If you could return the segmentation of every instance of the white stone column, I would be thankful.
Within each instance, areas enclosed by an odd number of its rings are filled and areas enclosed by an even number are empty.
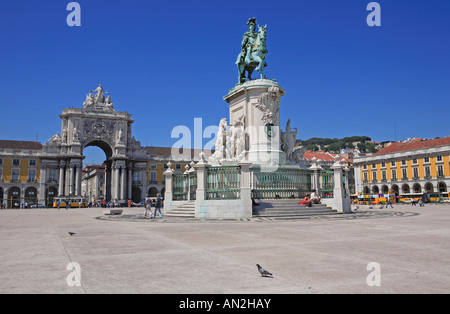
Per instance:
[[[251,187],[251,174],[250,167],[253,165],[250,163],[239,163],[241,173],[240,174],[240,179],[241,183],[240,188],[242,207],[241,205],[242,211],[242,217],[252,218],[252,210]]]
[[[66,195],[66,196],[70,194],[70,166],[68,161],[65,168],[65,182],[64,195]]]
[[[312,190],[317,190],[318,194],[319,193],[320,187],[320,172],[322,169],[322,168],[320,165],[319,166],[315,157],[313,157],[312,161],[312,165],[308,168],[313,171],[312,180]]]
[[[114,181],[114,195],[113,200],[115,201],[119,199],[119,189],[120,185],[119,178],[120,180],[119,173],[119,166],[115,165],[114,168],[114,177],[113,175]]]
[[[75,195],[80,196],[81,194],[81,165],[77,165],[76,167],[75,182]]]
[[[62,161],[60,162],[59,171],[59,185],[58,196],[63,196],[64,194],[64,175],[65,171],[64,166],[64,162]]]
[[[126,188],[126,170],[125,166],[121,166],[123,167],[120,167],[121,177],[120,198],[121,202],[122,201],[126,200],[125,194]]]
[[[70,164],[69,167],[69,193],[70,195],[74,195],[74,183],[73,185],[74,179],[74,165]]]
[[[38,199],[38,204],[42,204],[46,205],[45,192],[46,188],[47,172],[47,166],[42,165],[42,163],[41,162],[40,171],[39,191],[38,194],[39,194]]]
[[[141,200],[145,200],[145,198],[147,191],[147,174],[146,169],[141,169],[142,184],[141,199]]]
[[[127,199],[131,200],[132,198],[132,183],[133,177],[132,170],[132,166],[131,162],[128,166],[128,186]]]
[[[351,209],[350,196],[346,197],[345,192],[343,185],[343,170],[344,166],[338,161],[336,161],[331,168],[334,170],[334,191],[332,208],[342,213],[350,213]]]
[[[172,210],[173,194],[173,171],[169,166],[168,169],[164,172],[165,180],[165,185],[164,206],[164,211],[168,211]]]

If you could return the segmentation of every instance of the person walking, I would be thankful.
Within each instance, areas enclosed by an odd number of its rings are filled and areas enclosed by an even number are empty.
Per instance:
[[[147,217],[149,214],[151,219],[152,218],[151,215],[151,204],[152,202],[150,197],[148,196],[150,195],[146,195],[145,203],[144,206],[145,204],[145,209],[144,218],[148,218]]]
[[[419,205],[420,207],[424,207],[424,201],[422,197],[419,199]]]
[[[161,209],[162,204],[162,200],[159,193],[158,192],[155,205],[155,209],[153,217],[154,219],[156,216],[157,211],[159,211],[159,217],[162,218]]]
[[[393,207],[389,197],[387,197],[386,206],[387,209],[389,204],[390,205],[392,209]]]

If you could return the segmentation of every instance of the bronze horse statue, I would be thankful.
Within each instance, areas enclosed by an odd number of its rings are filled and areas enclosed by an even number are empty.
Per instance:
[[[266,29],[267,25],[259,27],[258,35],[253,43],[247,47],[245,57],[239,54],[238,59],[236,63],[238,67],[239,75],[238,83],[240,84],[246,82],[245,73],[246,71],[248,80],[252,80],[251,75],[255,70],[260,72],[260,79],[264,78],[263,72],[263,68],[267,66],[265,59],[267,54],[266,43]]]

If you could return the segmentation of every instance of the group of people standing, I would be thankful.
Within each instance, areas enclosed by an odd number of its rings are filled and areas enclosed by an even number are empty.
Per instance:
[[[153,205],[153,200],[148,196],[150,195],[146,195],[145,204],[145,209],[144,218],[146,218],[149,216],[150,219],[155,218],[158,211],[160,219],[162,216],[161,212],[161,208],[163,205],[163,201],[159,193],[158,192],[156,199],[154,203],[155,210],[152,218],[151,208]]]

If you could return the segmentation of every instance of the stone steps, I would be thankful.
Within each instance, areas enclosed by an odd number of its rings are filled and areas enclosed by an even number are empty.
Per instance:
[[[300,205],[300,199],[274,199],[272,200],[264,200],[257,201],[259,205],[253,206],[253,217],[256,218],[261,217],[268,218],[284,218],[288,219],[297,217],[317,215],[328,215],[335,214],[338,212],[330,208],[323,204],[313,204],[312,207],[305,207],[304,205]],[[195,201],[190,201],[181,205],[177,208],[164,214],[169,217],[188,218],[195,218]]]
[[[258,205],[253,206],[253,217],[266,217],[289,218],[294,218],[299,216],[320,215],[326,215],[335,214],[338,212],[330,208],[323,204],[314,204],[310,207],[305,207],[304,205],[300,205],[300,199],[290,199],[286,200],[274,199],[272,200],[257,201]]]
[[[194,201],[190,201],[181,205],[177,208],[173,210],[167,212],[165,215],[171,217],[190,218],[195,218],[195,203]]]

